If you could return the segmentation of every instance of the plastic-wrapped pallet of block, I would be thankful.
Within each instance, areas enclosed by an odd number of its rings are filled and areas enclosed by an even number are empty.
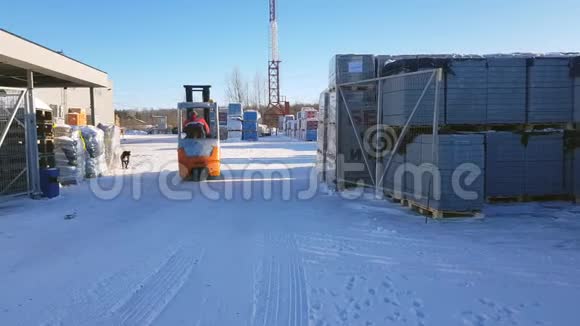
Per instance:
[[[245,131],[256,131],[257,133],[258,127],[258,123],[254,121],[244,121],[242,124],[242,130]]]
[[[107,171],[107,165],[105,153],[104,133],[101,129],[91,126],[85,126],[81,128],[82,135],[84,139],[86,150],[86,155],[85,174],[86,178],[95,178],[104,175]]]
[[[439,145],[437,149],[438,161],[434,162],[432,158],[433,144],[433,135],[420,135],[415,141],[421,145],[421,161],[422,165],[414,174],[420,173],[422,180],[411,185],[415,194],[421,193],[419,203],[424,206],[442,211],[455,212],[470,212],[482,210],[485,200],[484,189],[485,181],[484,134],[452,134],[448,135],[442,134],[439,138]],[[429,167],[426,163],[432,164],[438,172],[432,173],[433,169]],[[440,182],[437,182],[436,174],[440,174]],[[420,190],[415,189],[417,184],[422,185]]]
[[[562,57],[538,57],[528,60],[528,123],[567,123],[573,120],[573,80],[571,76],[570,57],[560,56]]]
[[[228,116],[243,116],[243,109],[242,104],[238,103],[230,103],[228,106]]]
[[[241,117],[237,118],[233,117],[230,117],[227,122],[227,127],[228,131],[242,131],[242,126]]]
[[[245,121],[249,121],[256,122],[260,120],[260,116],[259,112],[255,111],[245,111],[243,115],[243,120]]]
[[[375,60],[373,55],[344,54],[342,55],[337,55],[332,58],[330,63],[329,78],[329,89],[335,89],[337,85],[347,83],[361,81],[375,78]]]
[[[451,62],[450,70],[446,75],[446,124],[464,124],[486,124],[487,96],[487,61],[482,58],[478,59],[453,59]]]
[[[228,135],[227,139],[233,141],[240,141],[242,138],[242,131],[228,131]]]
[[[488,124],[522,124],[526,122],[526,90],[527,58],[522,56],[489,56],[487,60],[488,69],[487,78],[487,116],[486,120]]]
[[[82,139],[81,130],[77,127],[72,127],[68,125],[60,124],[55,126],[54,130],[55,138],[55,160],[56,166],[59,170],[59,182],[64,185],[80,183],[84,178],[85,174],[85,154],[84,143]]]
[[[258,139],[258,135],[257,131],[253,131],[245,130],[242,133],[242,140],[247,141],[257,141]]]
[[[119,162],[120,164],[121,146],[120,141],[121,137],[120,128],[114,125],[99,124],[98,126],[104,133],[104,140],[105,156],[108,170],[114,170],[120,167]]]
[[[306,130],[305,133],[305,140],[308,141],[317,141],[318,134],[316,129],[312,130]]]

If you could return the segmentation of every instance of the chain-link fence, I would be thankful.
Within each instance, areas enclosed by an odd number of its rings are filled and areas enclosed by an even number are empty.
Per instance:
[[[26,90],[5,89],[0,88],[0,196],[23,194],[28,192],[27,161],[26,152],[24,114],[25,100],[24,102]]]

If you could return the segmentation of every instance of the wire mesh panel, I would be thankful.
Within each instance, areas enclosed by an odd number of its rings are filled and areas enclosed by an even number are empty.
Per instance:
[[[321,93],[320,97],[317,130],[318,128],[317,147],[317,166],[319,178],[319,181],[326,182],[326,173],[328,141],[327,136],[328,114],[328,110],[329,92],[325,91]]]
[[[28,192],[26,150],[25,139],[24,116],[24,90],[20,90],[4,89],[0,88],[0,134],[2,141],[0,145],[0,196],[22,194]]]
[[[377,127],[377,90],[376,81],[368,81],[340,87],[337,98],[338,103],[337,107],[338,111],[337,132],[338,141],[337,145],[338,159],[337,182],[344,187],[361,185],[366,186],[375,186],[375,179],[376,165],[373,151],[375,138],[368,136]]]
[[[382,123],[379,131],[378,146],[381,155],[377,155],[379,170],[377,174],[378,187],[383,187],[383,193],[401,198],[420,197],[426,188],[433,189],[433,180],[422,180],[431,177],[437,164],[437,147],[438,126],[443,123],[443,96],[439,96],[440,83],[437,77],[438,70],[428,70],[419,72],[399,74],[386,77],[380,81],[380,102]],[[434,141],[429,145],[423,144],[419,140],[422,135],[429,135]]]

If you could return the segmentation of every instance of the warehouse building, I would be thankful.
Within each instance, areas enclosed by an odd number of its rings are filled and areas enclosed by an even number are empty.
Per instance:
[[[113,96],[112,83],[105,72],[4,30],[0,30],[0,198],[8,195],[25,194],[36,196],[40,194],[39,155],[39,148],[42,143],[41,131],[37,131],[37,109],[45,104],[51,108],[51,117],[57,119],[65,114],[72,107],[85,109],[90,117],[87,123],[94,124],[101,122],[108,123],[114,122]]]

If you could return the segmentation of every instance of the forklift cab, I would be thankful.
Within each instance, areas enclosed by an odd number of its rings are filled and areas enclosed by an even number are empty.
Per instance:
[[[178,103],[178,119],[177,123],[178,133],[178,155],[180,175],[183,179],[188,179],[192,177],[199,176],[204,170],[209,176],[216,177],[221,174],[220,157],[219,122],[216,118],[218,110],[218,105],[209,99],[209,90],[210,86],[194,86],[186,85],[186,102]],[[207,135],[204,131],[203,124],[193,122],[184,127],[185,121],[190,121],[194,111],[198,118],[203,118],[208,124],[210,131]],[[201,91],[203,95],[203,102],[193,102],[193,92]]]

